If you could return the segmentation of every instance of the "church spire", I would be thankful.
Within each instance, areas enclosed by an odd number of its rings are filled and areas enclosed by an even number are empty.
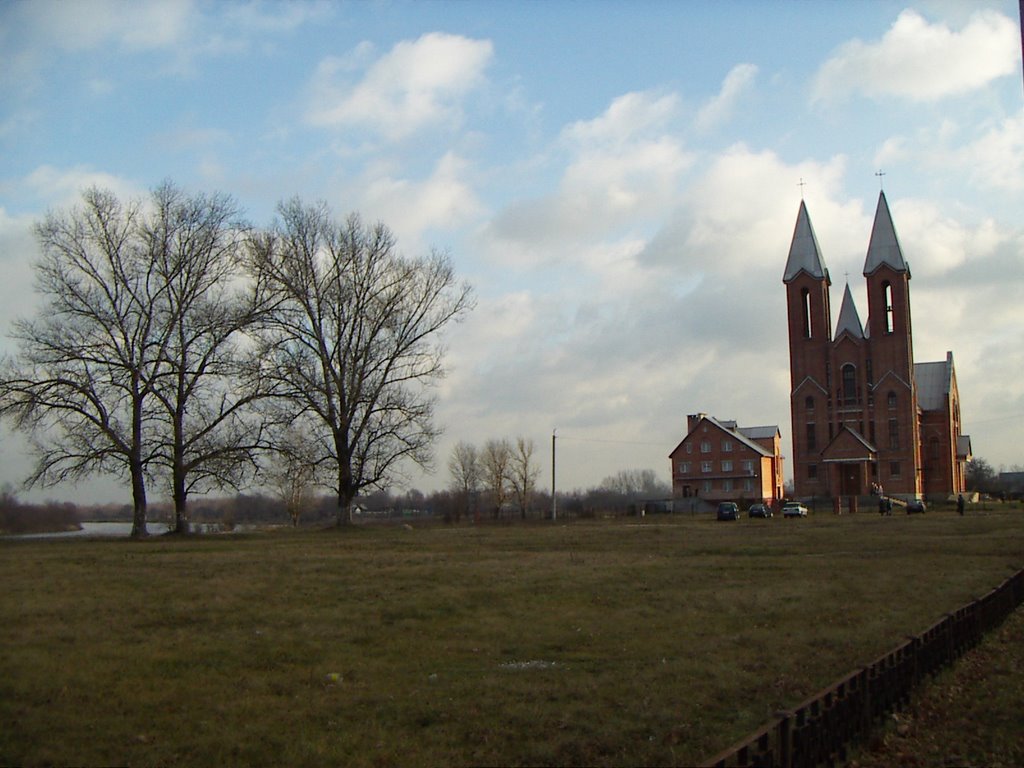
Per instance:
[[[805,272],[815,279],[824,280],[830,284],[830,280],[827,269],[824,264],[816,237],[811,224],[805,203],[801,200],[799,211],[783,279],[784,284],[794,280],[801,271]]]
[[[861,339],[865,338],[863,328],[850,289],[849,284],[847,283],[844,294],[835,331],[834,338],[838,339],[843,332],[847,332],[853,337],[857,339]]]
[[[894,227],[884,191],[880,191],[879,197],[863,272],[864,276],[868,276],[874,273],[881,265],[886,265],[898,272],[905,272],[910,277],[909,266],[904,259],[900,245]]]

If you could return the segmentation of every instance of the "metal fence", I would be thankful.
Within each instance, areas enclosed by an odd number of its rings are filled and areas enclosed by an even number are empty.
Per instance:
[[[808,768],[846,761],[848,746],[882,721],[891,712],[907,704],[913,689],[923,680],[949,665],[980,642],[983,635],[1000,624],[1024,599],[1024,569],[983,597],[949,614],[917,636],[909,639],[874,662],[844,678],[791,710],[778,713],[776,718],[751,736],[724,751],[704,764],[718,768],[753,766],[776,766],[780,768]]]

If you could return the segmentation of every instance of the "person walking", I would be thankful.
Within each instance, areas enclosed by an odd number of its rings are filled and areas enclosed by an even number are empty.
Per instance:
[[[964,513],[965,501],[962,493],[958,495],[957,504],[957,510],[959,515],[963,517]]]

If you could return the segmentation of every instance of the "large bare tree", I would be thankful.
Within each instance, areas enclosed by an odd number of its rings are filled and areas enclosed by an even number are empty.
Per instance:
[[[103,471],[130,479],[133,502],[133,537],[146,536],[146,481],[152,460],[152,437],[156,427],[149,408],[153,380],[163,362],[167,341],[164,329],[157,327],[152,309],[166,290],[136,235],[143,214],[140,203],[122,204],[112,193],[92,188],[83,194],[83,206],[66,213],[51,213],[35,228],[42,255],[36,266],[36,281],[42,304],[35,318],[16,321],[11,334],[18,346],[16,357],[5,360],[0,381],[0,413],[31,434],[38,462],[26,485],[51,485]]]
[[[451,479],[451,488],[458,498],[456,506],[456,522],[464,511],[468,514],[470,505],[475,499],[480,485],[482,474],[482,467],[479,452],[473,444],[461,441],[455,445],[449,458],[448,466]]]
[[[444,373],[440,332],[472,307],[470,287],[457,282],[450,261],[438,252],[415,260],[398,255],[393,235],[385,225],[366,226],[355,214],[339,224],[324,204],[308,206],[295,199],[280,205],[276,226],[251,238],[251,271],[273,308],[263,319],[261,355],[267,375],[273,380],[277,406],[293,419],[304,420],[320,448],[318,463],[330,467],[339,525],[351,522],[353,500],[363,489],[386,488],[396,479],[405,460],[427,467],[431,459],[431,444],[439,432],[433,423],[434,400],[428,390]]]
[[[175,531],[188,531],[187,499],[190,492],[226,487],[237,489],[249,470],[256,469],[256,451],[264,446],[265,423],[250,406],[265,393],[252,345],[246,346],[245,333],[261,311],[250,283],[240,280],[245,233],[235,201],[224,195],[190,195],[166,182],[153,191],[151,216],[146,217],[140,231],[142,244],[152,260],[154,273],[164,288],[151,310],[166,336],[163,360],[151,385],[165,426],[159,434],[155,462],[169,481],[175,512]]]
[[[509,494],[510,463],[512,456],[512,446],[507,438],[488,440],[484,446],[481,459],[483,480],[485,486],[489,492],[492,506],[492,514],[494,518],[499,518]]]
[[[86,190],[82,206],[65,213],[52,213],[35,229],[43,255],[36,266],[37,287],[42,301],[37,317],[14,324],[18,355],[5,361],[0,380],[0,412],[31,433],[38,461],[27,483],[46,485],[75,480],[99,471],[129,478],[133,500],[133,536],[146,535],[147,483],[155,474],[169,479],[179,531],[187,528],[186,496],[192,489],[236,485],[245,467],[254,466],[253,453],[260,444],[263,425],[247,408],[261,391],[257,367],[245,364],[237,342],[256,315],[255,292],[241,284],[239,252],[244,241],[233,202],[225,196],[187,195],[168,182],[155,189],[148,201],[121,202],[111,191]]]
[[[526,519],[530,509],[540,468],[533,462],[533,456],[535,449],[535,441],[519,436],[516,441],[515,447],[511,454],[509,464],[509,479],[522,519]]]

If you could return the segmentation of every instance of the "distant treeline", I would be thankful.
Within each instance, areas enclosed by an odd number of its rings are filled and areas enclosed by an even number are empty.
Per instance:
[[[14,534],[38,532],[50,532],[77,530],[81,527],[78,506],[68,502],[49,502],[42,504],[23,504],[8,490],[2,490],[0,494],[0,534]]]

